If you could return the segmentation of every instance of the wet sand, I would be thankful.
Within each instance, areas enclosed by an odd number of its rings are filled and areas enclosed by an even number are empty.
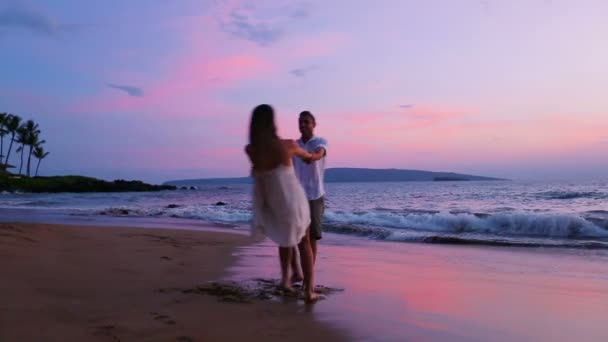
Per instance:
[[[222,278],[228,265],[234,262],[234,249],[252,242],[247,236],[226,233],[157,229],[0,223],[0,269],[2,273],[0,284],[0,341],[222,341],[226,340],[305,341],[338,341],[346,339],[340,332],[317,320],[307,307],[292,301],[282,303],[263,301],[240,303],[222,301],[215,297],[166,289],[191,289]]]
[[[317,318],[348,331],[350,340],[366,341],[608,341],[608,325],[604,322],[608,314],[608,251],[599,250],[483,247],[432,245],[374,241],[341,235],[326,234],[319,248],[317,267],[318,282],[331,287],[345,288],[344,292],[332,296],[312,308]],[[253,276],[272,277],[278,266],[270,242],[263,242],[239,248],[239,258],[231,273],[234,280],[245,279]]]

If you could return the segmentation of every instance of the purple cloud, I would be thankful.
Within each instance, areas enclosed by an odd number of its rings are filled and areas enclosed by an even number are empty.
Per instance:
[[[107,86],[111,88],[119,90],[124,92],[130,96],[135,97],[143,97],[144,93],[142,89],[138,87],[126,85],[108,84]]]
[[[66,30],[68,26],[61,24],[55,19],[49,16],[31,9],[16,7],[9,7],[0,11],[0,29],[4,29],[8,30],[13,29],[20,29],[43,35],[54,36]]]
[[[313,66],[309,66],[290,70],[290,74],[291,74],[296,77],[306,77],[309,73],[319,69],[319,67],[314,65]]]
[[[239,38],[251,41],[262,46],[266,46],[276,42],[282,37],[282,31],[279,27],[274,27],[270,24],[265,22],[260,22],[254,23],[249,16],[241,14],[235,10],[230,13],[228,22],[222,24],[221,27],[223,31]]]

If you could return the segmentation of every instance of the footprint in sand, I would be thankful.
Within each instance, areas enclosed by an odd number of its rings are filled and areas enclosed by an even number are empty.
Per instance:
[[[176,321],[171,319],[171,317],[154,312],[149,313],[153,316],[155,320],[160,321],[168,325],[174,325],[177,323]]]
[[[195,294],[208,295],[217,297],[220,301],[238,303],[250,303],[257,300],[266,301],[275,301],[285,299],[290,300],[301,300],[306,301],[306,296],[302,291],[301,287],[294,287],[294,291],[288,291],[282,290],[279,286],[279,281],[275,279],[254,279],[251,281],[232,281],[220,283],[216,282],[211,282],[191,288],[185,289],[174,288],[160,289],[160,293],[180,292],[186,294]],[[335,293],[341,292],[345,289],[327,287],[322,285],[316,285],[315,290],[318,296],[318,300],[322,300]]]
[[[100,336],[107,337],[113,340],[114,341],[120,342],[121,341],[115,334],[115,326],[111,325],[103,325],[105,326],[100,326],[96,327],[94,332],[93,335],[96,336]]]

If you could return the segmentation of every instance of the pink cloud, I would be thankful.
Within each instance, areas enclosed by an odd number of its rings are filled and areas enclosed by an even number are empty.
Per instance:
[[[327,137],[333,150],[333,162],[342,165],[371,165],[385,167],[433,167],[455,163],[501,162],[505,160],[524,161],[544,160],[548,158],[558,159],[566,156],[574,156],[590,149],[597,150],[598,142],[605,137],[605,133],[608,129],[608,119],[583,122],[576,116],[536,116],[527,120],[506,120],[494,121],[486,118],[472,109],[457,109],[440,106],[431,106],[423,105],[414,110],[347,113],[326,113],[322,122],[319,123],[319,134]]]
[[[176,147],[166,148],[125,148],[106,150],[105,153],[112,158],[114,164],[127,167],[150,168],[159,168],[165,170],[191,168],[207,168],[213,165],[221,165],[222,168],[241,168],[246,170],[247,161],[243,148],[229,147],[224,147],[202,148],[195,146],[192,148]]]
[[[109,89],[101,96],[83,100],[77,103],[68,110],[72,112],[110,112],[148,110],[156,111],[163,110],[169,110],[175,114],[179,114],[176,110],[175,102],[182,107],[181,111],[195,111],[200,114],[200,111],[194,108],[187,108],[186,104],[190,104],[200,109],[202,100],[210,100],[211,96],[216,90],[233,86],[241,81],[252,79],[270,70],[273,66],[253,55],[233,55],[209,60],[200,55],[184,59],[177,63],[178,67],[174,68],[167,76],[144,87],[145,97],[130,97],[123,94],[116,94]]]
[[[351,37],[345,34],[337,32],[331,32],[322,34],[296,38],[298,39],[292,39],[286,43],[287,45],[284,49],[285,53],[285,57],[302,59],[318,57],[323,57],[334,54],[339,50],[349,45],[352,41]]]

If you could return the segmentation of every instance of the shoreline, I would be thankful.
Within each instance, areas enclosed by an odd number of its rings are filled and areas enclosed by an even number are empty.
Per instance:
[[[355,237],[380,242],[385,241],[409,244],[423,244],[443,246],[495,247],[504,248],[558,250],[576,249],[581,250],[603,250],[608,251],[608,237],[579,237],[575,238],[563,237],[552,237],[528,235],[503,235],[488,233],[455,233],[430,231],[402,230],[398,228],[382,227],[368,227],[330,222],[326,222],[324,226],[325,232],[346,237]],[[164,228],[182,230],[230,232],[240,234],[248,234],[249,230],[248,224],[241,222],[216,222],[203,219],[173,216],[143,215],[138,216],[82,213],[75,209],[62,209],[52,208],[42,209],[37,207],[27,208],[9,208],[0,208],[0,222],[12,222],[90,226],[136,227],[147,228]],[[543,222],[549,225],[554,224],[560,217],[553,219],[545,218]],[[603,227],[597,226],[596,229],[604,229],[608,235],[608,226]],[[535,221],[531,219],[530,223],[534,228]],[[577,225],[580,221],[573,221],[572,224]],[[566,228],[576,232],[575,228]]]
[[[283,340],[347,340],[339,331],[317,320],[313,313],[307,312],[302,306],[269,302],[239,303],[224,303],[211,296],[190,295],[179,292],[163,293],[162,288],[189,288],[225,277],[235,262],[237,248],[256,242],[249,237],[232,232],[210,231],[154,228],[105,226],[87,226],[85,230],[81,225],[30,223],[0,223],[0,266],[4,275],[0,288],[0,340],[36,341],[41,340],[100,340],[195,341],[244,339]]]
[[[330,340],[383,341],[387,340],[462,341],[526,341],[553,340],[558,337],[580,341],[604,340],[608,334],[600,318],[608,315],[608,252],[597,250],[554,250],[415,244],[370,240],[328,233],[322,241],[316,273],[317,285],[332,289],[344,290],[310,306],[285,298],[249,302],[231,299],[231,293],[214,294],[199,289],[212,286],[209,281],[221,280],[220,284],[243,284],[260,279],[265,283],[279,277],[276,247],[270,240],[253,239],[238,230],[208,226],[209,231],[163,228],[122,227],[117,220],[113,226],[58,225],[35,223],[0,223],[0,266],[6,275],[0,283],[0,340],[38,341],[89,340],[97,341],[136,340],[154,341],[247,340]],[[575,317],[588,317],[573,324]]]

